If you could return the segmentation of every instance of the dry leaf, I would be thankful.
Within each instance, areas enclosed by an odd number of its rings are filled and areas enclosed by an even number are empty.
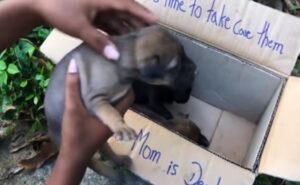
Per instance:
[[[49,136],[47,134],[43,133],[40,133],[35,136],[28,140],[27,140],[20,142],[14,142],[14,139],[11,145],[10,146],[10,153],[13,153],[18,151],[28,146],[34,142],[42,142],[46,141],[49,142],[50,140]],[[18,138],[23,136],[21,135],[23,134],[21,134],[17,136]],[[16,138],[15,140],[17,140]]]
[[[12,105],[8,105],[8,107],[7,105],[3,111],[3,113],[5,113],[11,110],[15,110],[16,108],[16,107]]]
[[[28,159],[21,160],[18,165],[21,167],[22,167],[27,170],[33,170],[39,168],[49,159],[54,156],[58,153],[58,151],[54,145],[50,142],[43,142],[41,148],[41,150],[34,156]]]

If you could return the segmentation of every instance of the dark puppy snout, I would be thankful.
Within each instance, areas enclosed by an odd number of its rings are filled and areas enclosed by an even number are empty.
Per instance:
[[[164,75],[164,71],[161,67],[157,66],[150,66],[152,67],[147,67],[141,70],[141,73],[143,77],[150,78],[159,78],[163,76]]]

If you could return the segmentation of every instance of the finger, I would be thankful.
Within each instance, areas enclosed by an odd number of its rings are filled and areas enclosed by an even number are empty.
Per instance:
[[[123,20],[124,21],[128,23],[133,30],[142,28],[143,27],[147,25],[148,24],[144,24],[146,23],[140,19],[139,18],[132,15],[128,13],[121,13],[121,12],[117,14],[118,18]]]
[[[124,20],[120,14],[122,13],[113,10],[109,10],[107,11],[103,11],[96,16],[93,22],[94,25],[99,28],[105,31],[111,35],[119,35],[127,33],[131,31],[133,29],[129,29],[128,26],[123,24]],[[125,14],[124,11],[123,14]]]
[[[66,78],[65,97],[66,97],[65,101],[66,105],[66,109],[73,109],[82,108],[83,106],[81,99],[80,90],[80,83],[79,78],[77,65],[75,59],[72,59],[69,64],[68,68],[68,72]]]
[[[113,21],[111,18],[109,22],[105,21],[95,21],[95,26],[100,28],[101,29],[102,29],[111,35],[119,35],[124,34],[129,32],[127,27],[126,27],[122,24],[121,20],[114,18],[114,20]]]
[[[112,0],[108,0],[104,1],[95,1],[95,2],[94,6],[102,10],[105,9],[113,9],[127,12],[133,15],[138,17],[148,23],[154,23],[158,21],[158,17],[156,16],[151,12],[147,9],[141,5],[131,0],[118,0],[110,1]]]
[[[131,88],[129,92],[116,106],[117,109],[122,115],[125,114],[125,113],[132,104],[133,103],[135,98],[133,89]]]
[[[111,23],[112,22],[116,22],[112,20],[111,19],[111,22],[109,22],[106,21],[101,19],[102,18],[98,19],[98,17],[94,20],[93,24],[95,27],[100,29],[104,31],[110,35],[118,35],[122,34],[121,30],[118,26],[118,28],[116,28],[113,26],[111,26]]]
[[[99,31],[89,23],[85,23],[87,24],[83,24],[83,28],[80,34],[81,39],[83,40],[98,52],[102,54],[105,57],[110,60],[118,60],[120,55],[116,47],[111,41],[108,36],[103,33]]]

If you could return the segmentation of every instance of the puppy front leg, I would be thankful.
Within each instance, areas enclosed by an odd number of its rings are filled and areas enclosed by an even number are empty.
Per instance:
[[[124,141],[127,140],[133,140],[135,139],[137,135],[135,131],[131,128],[125,124],[123,117],[121,115],[109,102],[105,101],[102,101],[97,103],[94,107],[94,111],[97,117],[105,124],[111,129],[114,134],[114,137],[118,140]]]

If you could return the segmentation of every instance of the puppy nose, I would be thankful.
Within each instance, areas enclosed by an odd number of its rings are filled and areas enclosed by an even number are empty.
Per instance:
[[[148,68],[144,68],[146,69],[142,70],[142,75],[149,78],[157,78],[163,76],[163,70],[162,70],[158,67],[150,67]]]

